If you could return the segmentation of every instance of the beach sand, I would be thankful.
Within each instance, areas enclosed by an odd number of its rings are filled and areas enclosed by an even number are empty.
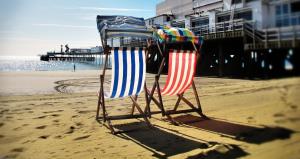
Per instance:
[[[136,119],[113,121],[114,126],[120,130],[135,130],[116,135],[112,135],[108,129],[95,120],[97,100],[97,91],[99,87],[99,71],[62,72],[14,72],[0,73],[1,80],[0,113],[0,158],[110,158],[234,158],[300,158],[300,78],[296,77],[268,80],[246,80],[197,77],[195,81],[201,102],[203,111],[211,120],[204,120],[194,113],[174,115],[174,120],[178,122],[179,126],[172,125],[167,119],[159,114],[153,116],[150,120],[154,127],[150,129],[141,119]],[[128,114],[131,109],[130,99],[107,101],[107,109],[110,114]],[[168,108],[172,108],[176,101],[176,97],[163,96],[164,105]],[[150,75],[147,80],[148,86],[152,85],[154,75]],[[184,95],[189,99],[193,100],[192,89]],[[145,101],[142,94],[138,102],[144,107]],[[178,108],[188,108],[182,102]],[[154,111],[157,107],[152,103],[151,107]]]

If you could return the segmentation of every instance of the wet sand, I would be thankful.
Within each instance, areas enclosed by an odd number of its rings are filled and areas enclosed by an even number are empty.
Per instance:
[[[260,81],[232,79],[208,78],[196,77],[195,81],[204,113],[211,119],[206,121],[194,113],[174,115],[174,120],[179,123],[179,126],[172,125],[166,118],[158,114],[153,116],[150,120],[154,127],[149,129],[141,119],[113,121],[114,125],[120,130],[135,130],[116,135],[112,135],[108,129],[95,120],[97,97],[96,93],[99,88],[99,71],[83,71],[79,72],[46,72],[0,73],[1,77],[0,116],[0,158],[143,158],[268,158],[298,158],[300,154],[300,77],[295,77]],[[107,102],[109,114],[128,114],[131,110],[131,104],[129,98],[120,100],[111,100]],[[170,110],[176,101],[176,96],[163,96],[164,104]],[[191,89],[184,96],[194,102]],[[148,86],[152,85],[154,76],[150,75],[147,80]],[[146,105],[142,94],[139,102],[142,106]],[[189,108],[181,102],[179,108]],[[152,102],[151,108],[156,111],[156,107]],[[26,81],[20,85],[18,81]]]

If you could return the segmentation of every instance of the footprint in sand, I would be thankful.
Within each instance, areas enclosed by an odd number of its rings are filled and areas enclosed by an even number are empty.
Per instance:
[[[5,136],[4,135],[0,135],[0,138],[4,138]]]
[[[50,116],[56,117],[60,116],[60,114],[53,114]]]
[[[80,140],[85,139],[89,137],[90,137],[90,135],[86,135],[84,136],[78,137],[72,140]]]
[[[56,119],[54,120],[52,121],[56,123],[57,123],[61,120]]]
[[[81,127],[85,124],[80,123],[82,122],[78,122],[74,124],[77,125],[75,126]]]
[[[13,129],[15,131],[17,131],[22,129],[22,127],[18,127]]]
[[[79,114],[85,114],[95,112],[94,110],[87,110],[83,111],[78,111]]]
[[[44,129],[48,126],[45,125],[40,126],[36,127],[36,129]]]
[[[43,135],[38,138],[44,139],[47,139],[50,135]]]
[[[79,115],[73,115],[72,118],[80,117],[79,116]]]
[[[277,113],[272,116],[276,117],[284,117],[285,115],[281,113]]]
[[[9,109],[5,109],[1,111],[0,110],[0,114],[4,114],[4,113],[9,111]]]
[[[0,126],[1,128],[4,124],[5,123],[0,123]]]
[[[75,128],[74,126],[70,126],[69,131],[64,134],[72,134],[74,132]]]
[[[42,119],[48,116],[40,116],[32,119]]]
[[[23,152],[24,150],[24,148],[20,147],[22,148],[15,148],[10,151],[12,152]]]
[[[30,124],[23,124],[22,127],[28,126]]]
[[[64,137],[60,135],[53,137],[56,139],[62,139]]]
[[[290,107],[295,110],[296,109],[299,107],[295,105],[291,105]]]
[[[59,110],[55,111],[48,111],[42,112],[45,114],[54,113],[59,112],[63,112],[65,110]]]

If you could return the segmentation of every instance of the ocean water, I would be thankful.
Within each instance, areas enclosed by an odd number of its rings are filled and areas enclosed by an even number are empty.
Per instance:
[[[0,71],[60,71],[65,70],[65,71],[69,70],[73,70],[74,63],[76,67],[76,70],[95,70],[100,69],[100,63],[96,64],[95,62],[78,62],[58,61],[40,61],[39,56],[0,56]]]

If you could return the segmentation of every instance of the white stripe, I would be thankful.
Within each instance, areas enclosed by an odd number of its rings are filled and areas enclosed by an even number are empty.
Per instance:
[[[143,49],[142,52],[142,58],[143,62],[142,60],[143,70],[142,79],[141,88],[139,92],[137,92],[137,95],[141,93],[144,87],[145,79],[146,68],[145,59],[145,53]]]
[[[124,98],[126,96],[128,96],[130,87],[130,82],[132,74],[131,71],[131,48],[127,48],[127,53],[126,51],[127,58],[127,62],[126,60],[127,64],[127,73],[126,86],[124,94]]]
[[[191,64],[192,64],[191,67],[191,72],[194,72],[194,68],[195,69],[194,65],[195,59],[194,61],[195,57],[195,53],[192,53],[191,56],[192,59]],[[188,82],[186,86],[185,85],[184,89],[187,89],[194,75],[195,74],[191,73],[190,74],[188,78]]]
[[[169,76],[171,74],[170,80],[168,84],[166,89],[164,89],[164,92],[168,92],[169,88],[170,89],[172,81],[174,80],[175,65],[176,61],[175,63],[176,57],[174,53],[175,52],[177,52],[177,50],[173,50],[173,51],[172,55],[173,53],[172,57],[171,61],[172,60],[171,72],[168,73]]]
[[[118,52],[119,59],[118,64],[119,62],[119,71],[118,82],[116,94],[114,97],[115,98],[116,98],[120,97],[120,93],[122,88],[123,72],[123,55],[122,57],[123,48],[120,48]]]
[[[135,60],[134,58],[135,61],[134,62],[136,67],[135,68],[135,74],[134,83],[133,94],[136,94],[137,90],[139,75],[139,60],[138,56],[139,58],[138,53],[138,49],[134,51],[135,53],[134,54]]]
[[[115,64],[114,49],[112,49],[111,51],[111,55],[112,59],[111,57],[112,61],[112,73],[111,84],[109,94],[105,93],[103,94],[108,98],[110,98],[112,94],[114,82],[114,78],[115,66],[114,68]]]
[[[187,54],[183,55],[185,56],[185,65],[183,66],[184,68],[184,72],[182,80],[179,87],[178,88],[176,92],[177,95],[181,89],[182,89],[185,84],[185,80],[187,79],[187,75],[189,60],[190,53],[188,50]]]
[[[177,85],[178,85],[181,73],[182,68],[181,70],[182,64],[182,58],[183,54],[181,49],[181,52],[177,55],[179,55],[178,59],[179,57],[178,62],[179,60],[178,69],[174,71],[178,72],[177,73],[177,75],[175,83],[173,87],[169,93],[166,94],[169,95],[173,94],[173,93],[177,87]]]

